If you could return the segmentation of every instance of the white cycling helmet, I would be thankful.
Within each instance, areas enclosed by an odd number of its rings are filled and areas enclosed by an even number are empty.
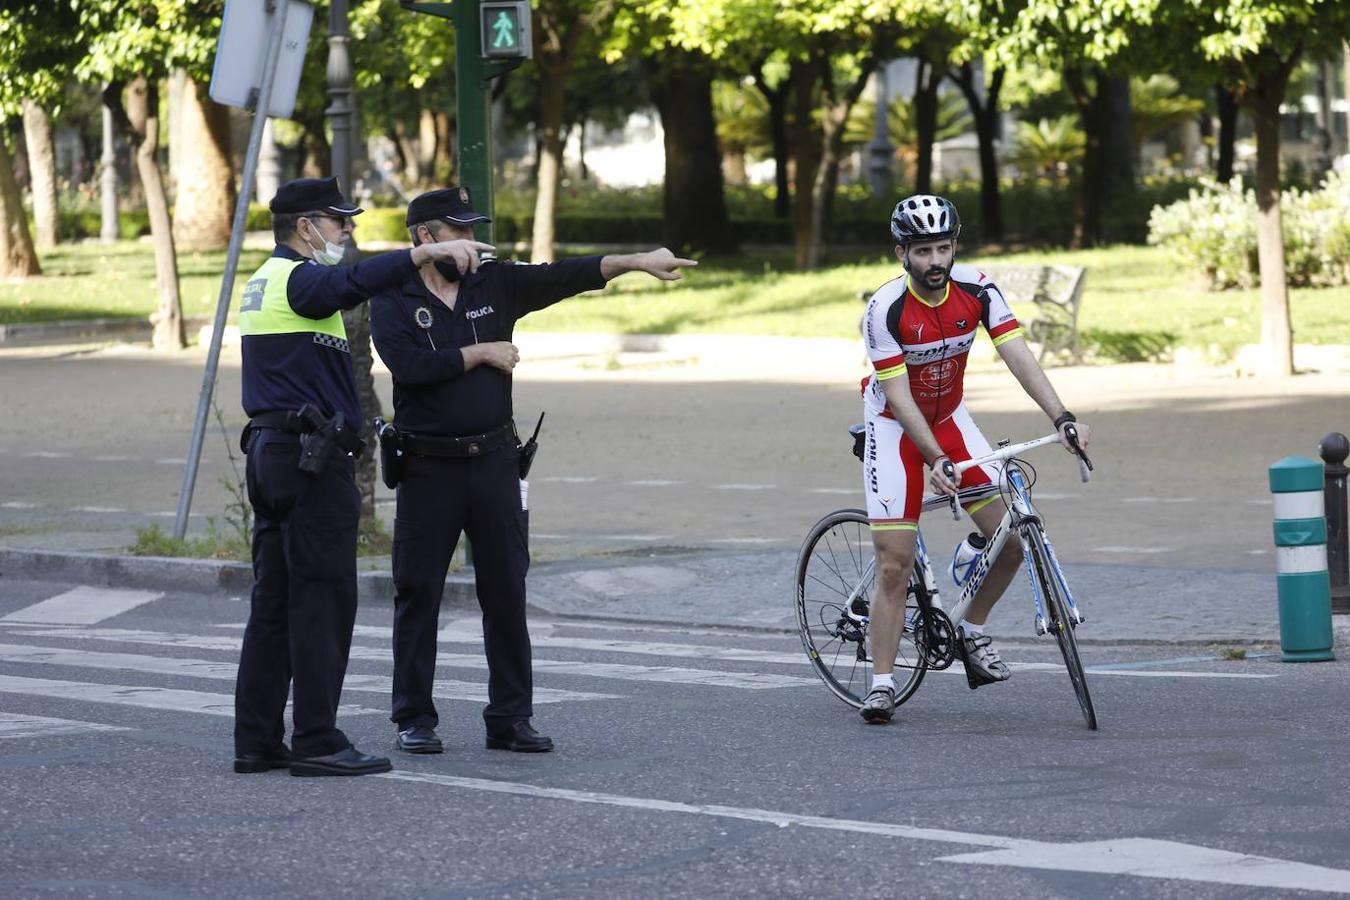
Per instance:
[[[917,194],[901,200],[895,207],[890,220],[891,233],[897,244],[904,245],[921,241],[954,240],[959,236],[961,228],[960,218],[954,205],[947,199],[931,194]]]

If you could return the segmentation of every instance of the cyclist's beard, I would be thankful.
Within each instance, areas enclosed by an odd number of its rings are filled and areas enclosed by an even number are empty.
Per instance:
[[[945,267],[939,266],[931,266],[921,271],[912,265],[907,258],[904,265],[906,271],[914,281],[926,289],[933,290],[939,290],[946,286],[950,278],[951,269],[954,262]],[[935,285],[930,277],[935,278],[940,275]]]

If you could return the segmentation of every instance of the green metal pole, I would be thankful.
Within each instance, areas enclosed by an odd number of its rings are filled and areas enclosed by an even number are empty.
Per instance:
[[[459,152],[457,180],[469,188],[476,209],[491,218],[495,218],[492,184],[492,162],[488,75],[485,71],[488,65],[482,58],[480,23],[480,0],[454,0],[452,21],[455,30],[456,52],[456,89],[458,148]],[[495,228],[493,223],[481,223],[475,227],[476,238],[494,244]]]

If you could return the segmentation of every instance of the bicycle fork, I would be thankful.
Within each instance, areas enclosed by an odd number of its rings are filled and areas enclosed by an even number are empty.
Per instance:
[[[1024,568],[1027,574],[1036,611],[1034,622],[1035,633],[1039,636],[1047,635],[1050,629],[1045,601],[1035,574],[1035,565],[1031,549],[1031,542],[1023,532],[1019,530],[1019,539],[1022,546],[1024,561]],[[1068,603],[1068,614],[1073,628],[1087,620],[1079,609],[1063,575],[1051,544],[1043,529],[1039,529],[1039,534],[1048,556],[1047,562],[1051,577],[1055,579]]]

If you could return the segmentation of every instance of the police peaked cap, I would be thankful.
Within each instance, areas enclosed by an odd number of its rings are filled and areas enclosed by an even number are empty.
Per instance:
[[[444,220],[456,225],[465,226],[492,221],[489,217],[473,209],[468,188],[462,185],[423,193],[411,201],[407,211],[406,224],[410,227],[416,224],[436,220]]]
[[[273,214],[324,213],[340,216],[352,216],[362,213],[363,209],[347,200],[340,191],[336,176],[327,178],[304,178],[293,180],[282,185],[268,206]]]

